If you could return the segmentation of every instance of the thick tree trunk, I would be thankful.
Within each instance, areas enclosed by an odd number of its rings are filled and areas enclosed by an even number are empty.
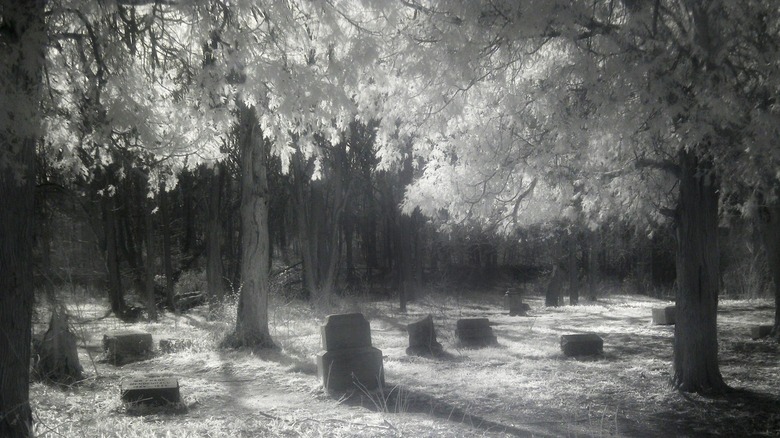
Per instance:
[[[773,282],[775,301],[775,308],[774,325],[772,334],[776,339],[780,340],[780,199],[773,199],[762,209],[761,220],[761,229],[767,257],[767,262]]]
[[[222,302],[224,298],[223,275],[223,271],[221,247],[221,242],[222,226],[220,221],[221,191],[223,174],[221,163],[214,166],[209,189],[208,214],[208,221],[206,237],[207,253],[207,285],[210,309],[214,310],[216,305]]]
[[[240,122],[241,174],[242,193],[240,213],[241,217],[241,276],[242,282],[239,300],[235,333],[227,342],[234,346],[273,347],[268,324],[269,273],[268,268],[269,247],[268,236],[268,210],[267,151],[266,143],[261,134],[254,108],[248,108],[241,104],[239,117]]]
[[[569,278],[569,295],[570,305],[577,305],[579,301],[579,276],[577,258],[578,244],[576,232],[572,231],[568,236],[568,257],[567,261]]]
[[[165,183],[161,182],[159,188],[159,201],[162,226],[163,244],[162,258],[165,277],[165,290],[166,302],[169,308],[176,311],[174,284],[174,275],[172,259],[172,252],[170,222],[170,209],[168,199],[169,195],[166,189]]]
[[[0,47],[0,69],[5,73],[0,85],[0,101],[9,117],[0,117],[0,437],[27,437],[32,435],[32,416],[29,400],[29,375],[33,298],[33,274],[32,265],[35,171],[35,145],[41,134],[38,109],[45,42],[44,2],[40,0],[25,2],[3,0],[0,4],[3,17],[4,40]]]
[[[722,393],[728,389],[719,370],[717,332],[717,312],[719,281],[718,238],[718,189],[714,172],[708,164],[699,160],[693,151],[682,150],[680,154],[680,186],[677,228],[677,261],[678,279],[672,384],[684,392],[709,393]]]

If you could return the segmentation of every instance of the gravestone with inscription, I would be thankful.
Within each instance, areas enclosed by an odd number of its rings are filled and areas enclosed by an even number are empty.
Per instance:
[[[357,388],[369,390],[375,389],[384,385],[384,378],[382,356],[381,350],[373,347],[371,341],[370,324],[361,313],[328,315],[321,327],[321,339],[323,351],[317,355],[317,367],[318,377],[328,392],[343,392]]]
[[[481,347],[497,345],[497,340],[490,325],[488,318],[465,318],[457,321],[456,326],[456,336],[460,344],[465,347]]]
[[[652,318],[653,324],[658,325],[675,325],[676,306],[668,306],[661,308],[652,308]]]
[[[151,357],[153,348],[152,335],[149,333],[131,330],[123,330],[106,333],[103,337],[103,348],[108,362],[114,365],[123,365],[128,363],[147,359]]]
[[[584,333],[580,334],[576,334],[562,335],[560,341],[561,348],[565,356],[583,356],[596,355],[603,352],[603,339],[598,335],[594,333]]]
[[[168,404],[181,402],[178,379],[171,377],[133,377],[124,379],[121,384],[121,400],[126,403],[130,403],[149,406],[159,406]]]
[[[443,353],[443,348],[436,338],[435,328],[432,315],[428,314],[425,318],[407,325],[407,329],[409,336],[409,346],[406,350],[407,355],[422,356],[434,356]]]

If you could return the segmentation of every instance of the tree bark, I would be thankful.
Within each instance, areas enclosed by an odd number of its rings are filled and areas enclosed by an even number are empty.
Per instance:
[[[238,306],[236,326],[234,336],[226,342],[232,346],[265,347],[273,347],[268,324],[269,271],[268,266],[269,248],[268,235],[268,216],[267,143],[262,137],[255,110],[240,104],[239,110],[240,132],[242,193],[240,210],[241,220],[241,275],[242,283]]]
[[[105,256],[108,280],[108,294],[112,312],[120,319],[125,320],[126,318],[127,306],[124,300],[124,292],[122,286],[118,255],[116,228],[117,230],[117,222],[114,207],[114,198],[106,196],[101,197],[104,221],[105,247]]]
[[[32,414],[29,402],[29,366],[30,362],[32,311],[34,301],[32,259],[34,220],[35,146],[41,134],[39,108],[45,41],[44,2],[40,0],[25,2],[3,0],[0,6],[3,16],[3,29],[6,34],[0,47],[0,69],[5,73],[0,85],[0,101],[9,117],[0,117],[0,335],[0,417],[0,436],[13,438],[32,436]]]
[[[145,269],[145,288],[146,306],[149,319],[155,322],[158,317],[156,299],[155,295],[154,270],[153,231],[153,224],[152,211],[154,207],[150,201],[142,201],[139,203],[143,211],[144,219],[144,244],[146,251],[146,256],[144,265]],[[148,178],[145,184],[140,187],[149,190]]]
[[[568,262],[569,285],[569,295],[570,305],[577,305],[579,301],[579,276],[577,258],[578,245],[576,232],[574,230],[567,236],[568,242],[568,257],[567,264]]]
[[[718,240],[718,188],[714,172],[708,162],[702,160],[692,151],[681,150],[680,155],[680,167],[681,171],[677,227],[677,263],[678,279],[672,384],[683,392],[709,393],[722,393],[728,389],[719,370],[717,332],[717,312],[719,281]]]
[[[761,230],[763,237],[769,270],[773,281],[774,294],[775,298],[775,307],[774,326],[771,334],[780,342],[780,199],[775,199],[768,201],[762,210],[760,217],[761,221]]]
[[[224,298],[223,275],[223,271],[221,245],[222,228],[220,220],[221,192],[223,173],[221,164],[216,164],[213,169],[209,188],[208,215],[208,221],[206,237],[207,251],[207,284],[209,300],[209,307],[213,311],[216,305],[222,302]]]
[[[176,311],[174,284],[174,273],[172,259],[172,252],[170,222],[170,209],[168,199],[169,195],[167,191],[165,183],[161,182],[159,188],[159,203],[160,209],[163,240],[163,245],[162,258],[165,277],[165,294],[168,307],[174,311]]]

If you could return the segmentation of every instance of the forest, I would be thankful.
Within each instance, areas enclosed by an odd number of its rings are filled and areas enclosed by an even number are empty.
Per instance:
[[[0,0],[0,374],[0,436],[639,436],[780,435],[778,360],[780,349],[780,146],[780,9],[773,1],[641,0],[282,0]],[[373,328],[365,347],[377,347],[385,384],[376,389],[356,384],[350,397],[331,397],[320,366],[329,320],[361,312]],[[119,400],[131,380],[148,376],[176,376],[184,397],[174,406],[148,412]],[[136,330],[170,341],[143,360],[117,364],[107,357],[109,332]],[[433,357],[417,357],[404,350],[417,321],[430,315],[441,343]],[[497,343],[475,349],[463,347],[461,320],[489,318]],[[569,359],[563,339],[573,333],[598,333],[605,345],[596,357]],[[668,327],[655,321],[659,307],[675,312]],[[519,295],[526,306],[517,317],[510,302]]]

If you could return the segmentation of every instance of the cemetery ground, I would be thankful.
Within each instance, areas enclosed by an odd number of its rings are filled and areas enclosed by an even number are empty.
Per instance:
[[[54,387],[36,381],[30,387],[38,437],[107,437],[424,436],[780,436],[780,344],[769,339],[751,340],[749,326],[772,322],[773,310],[770,300],[721,300],[718,315],[720,363],[725,380],[738,391],[726,397],[706,397],[678,393],[669,387],[674,326],[651,325],[651,308],[670,305],[669,301],[628,294],[616,285],[593,302],[545,309],[543,296],[530,293],[523,298],[532,307],[529,316],[510,316],[503,305],[503,290],[473,296],[430,291],[409,305],[408,313],[398,313],[396,300],[376,301],[362,297],[340,298],[316,305],[272,296],[269,325],[278,349],[257,351],[219,349],[219,340],[234,327],[235,303],[228,303],[215,318],[209,318],[207,305],[179,315],[164,312],[158,322],[127,324],[105,314],[106,303],[75,294],[69,297],[72,328],[79,338],[79,355],[87,380],[69,387]],[[320,327],[327,313],[362,312],[371,323],[373,345],[383,351],[386,386],[382,391],[357,393],[350,399],[333,398],[324,392],[316,376],[315,356],[320,350]],[[172,376],[179,379],[183,404],[155,410],[129,407],[120,403],[121,380],[141,376]],[[101,360],[103,333],[130,328],[152,333],[156,350],[153,358],[116,367]],[[436,358],[408,357],[406,324],[419,320],[431,313],[446,354]],[[454,332],[457,319],[469,317],[489,317],[498,345],[479,349],[459,349]],[[561,354],[561,334],[596,332],[604,339],[603,355],[571,359]],[[192,339],[192,344],[170,354],[158,351],[159,339]],[[42,307],[36,314],[35,333],[45,331],[47,318]]]

